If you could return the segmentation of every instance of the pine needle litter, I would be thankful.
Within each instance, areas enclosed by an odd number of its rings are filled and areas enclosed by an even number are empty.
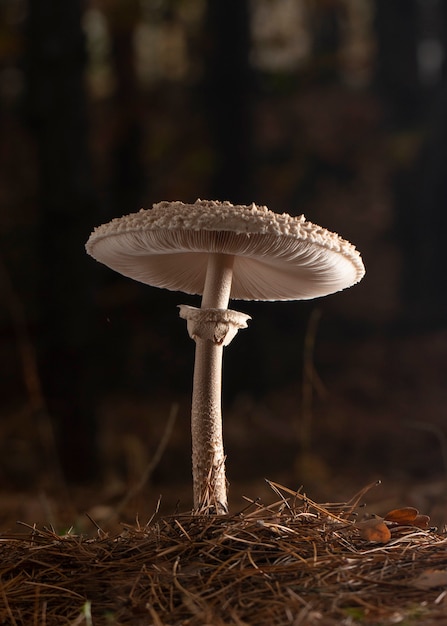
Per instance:
[[[15,626],[107,626],[178,626],[228,625],[245,626],[367,624],[443,624],[447,613],[447,536],[428,526],[429,519],[410,507],[395,510],[385,517],[370,516],[365,520],[359,512],[364,490],[348,503],[316,504],[303,493],[269,482],[278,500],[269,506],[248,498],[246,508],[235,514],[215,516],[190,512],[161,517],[156,513],[146,525],[124,526],[119,534],[111,535],[97,528],[96,536],[60,535],[48,528],[26,527],[26,533],[0,537],[0,623]],[[389,533],[369,534],[364,528],[384,525]]]

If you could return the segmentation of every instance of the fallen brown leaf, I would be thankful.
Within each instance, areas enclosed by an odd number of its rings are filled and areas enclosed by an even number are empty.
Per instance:
[[[378,543],[387,543],[391,537],[391,533],[383,518],[376,517],[370,519],[358,522],[356,526],[359,530],[360,536],[367,541]]]
[[[404,507],[399,509],[394,509],[390,511],[385,515],[384,520],[400,526],[414,526],[423,529],[429,528],[430,517],[419,513],[418,509],[411,507]]]
[[[437,587],[447,587],[447,570],[428,569],[420,574],[418,577],[411,582],[411,585],[419,589],[429,589]]]
[[[390,511],[386,514],[384,520],[396,523],[400,525],[407,525],[411,524],[415,519],[419,513],[417,509],[413,507],[402,507],[404,508],[394,509]]]

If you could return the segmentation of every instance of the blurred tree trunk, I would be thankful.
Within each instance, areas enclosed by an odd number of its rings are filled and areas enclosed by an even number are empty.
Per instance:
[[[121,3],[112,2],[104,6],[110,31],[111,43],[111,58],[116,84],[113,97],[114,109],[114,140],[112,152],[112,166],[109,205],[111,214],[117,216],[139,210],[143,205],[142,197],[147,178],[143,168],[141,154],[144,132],[141,121],[140,108],[140,100],[135,65],[134,35],[136,26],[141,18],[141,3],[137,0],[127,0]]]
[[[205,56],[206,62],[204,84],[205,109],[208,115],[216,161],[215,173],[211,192],[214,199],[248,203],[253,202],[250,165],[252,148],[251,133],[252,121],[251,117],[252,79],[249,62],[250,38],[248,4],[246,0],[209,0],[205,25]]]
[[[413,299],[416,316],[434,326],[447,327],[447,291],[446,286],[447,264],[447,247],[445,243],[445,235],[447,231],[447,34],[447,4],[443,2],[431,3],[433,14],[428,16],[427,23],[432,25],[433,32],[426,34],[439,42],[443,51],[443,62],[438,81],[425,87],[425,102],[424,119],[425,139],[418,159],[410,174],[417,183],[416,203],[417,207],[416,218],[413,223],[413,228],[419,239],[419,245],[416,250],[409,251],[413,262],[409,270],[417,276],[417,289],[414,289],[414,276],[407,272],[407,291]]]
[[[376,0],[375,6],[376,16],[375,21],[378,46],[377,51],[377,81],[379,91],[383,96],[388,109],[390,123],[400,128],[409,126],[419,119],[421,111],[421,95],[418,74],[417,56],[418,34],[418,17],[417,2],[413,0]]]
[[[67,479],[71,481],[84,481],[94,477],[97,469],[96,430],[91,386],[94,382],[88,375],[88,364],[94,357],[92,338],[91,260],[85,255],[84,244],[94,222],[95,201],[92,186],[87,140],[87,119],[84,86],[85,51],[81,23],[81,0],[30,0],[27,39],[28,118],[36,139],[40,187],[39,208],[40,216],[39,223],[41,280],[38,307],[40,311],[38,357],[44,393],[50,414],[54,420],[61,463]]]
[[[432,82],[424,80],[421,44],[438,42],[445,56],[447,48],[447,3],[421,3],[414,0],[401,0],[393,2],[378,0],[376,4],[376,22],[378,45],[378,87],[384,101],[396,145],[411,147],[397,166],[394,178],[396,213],[395,233],[403,254],[402,284],[403,320],[411,328],[424,328],[447,324],[447,291],[439,286],[444,283],[447,270],[447,258],[444,236],[447,226],[447,152],[447,84],[446,71]],[[434,50],[429,48],[427,54],[435,54]]]

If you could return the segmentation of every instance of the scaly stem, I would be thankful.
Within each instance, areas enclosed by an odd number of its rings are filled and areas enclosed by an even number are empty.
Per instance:
[[[221,390],[223,345],[219,345],[210,339],[196,337],[196,346],[192,404],[192,444],[194,509],[221,514],[227,512],[227,487],[225,473],[225,461],[222,431]],[[210,254],[209,258],[201,309],[227,309],[231,289],[233,256],[220,254]]]

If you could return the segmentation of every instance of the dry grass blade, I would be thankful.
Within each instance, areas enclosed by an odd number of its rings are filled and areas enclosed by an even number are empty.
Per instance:
[[[104,533],[95,538],[59,536],[52,531],[30,528],[28,534],[0,538],[0,622],[20,626],[35,624],[54,626],[80,624],[150,626],[190,626],[235,624],[265,626],[287,625],[328,626],[354,622],[387,625],[417,613],[424,616],[424,625],[446,613],[446,593],[436,583],[446,579],[438,573],[447,571],[447,537],[414,527],[391,526],[391,540],[385,545],[373,544],[362,537],[355,523],[345,518],[352,513],[351,504],[321,505],[300,494],[272,482],[280,501],[265,507],[251,500],[249,507],[235,515],[212,516],[190,513],[161,518],[143,527],[128,527],[118,536],[110,537]]]

